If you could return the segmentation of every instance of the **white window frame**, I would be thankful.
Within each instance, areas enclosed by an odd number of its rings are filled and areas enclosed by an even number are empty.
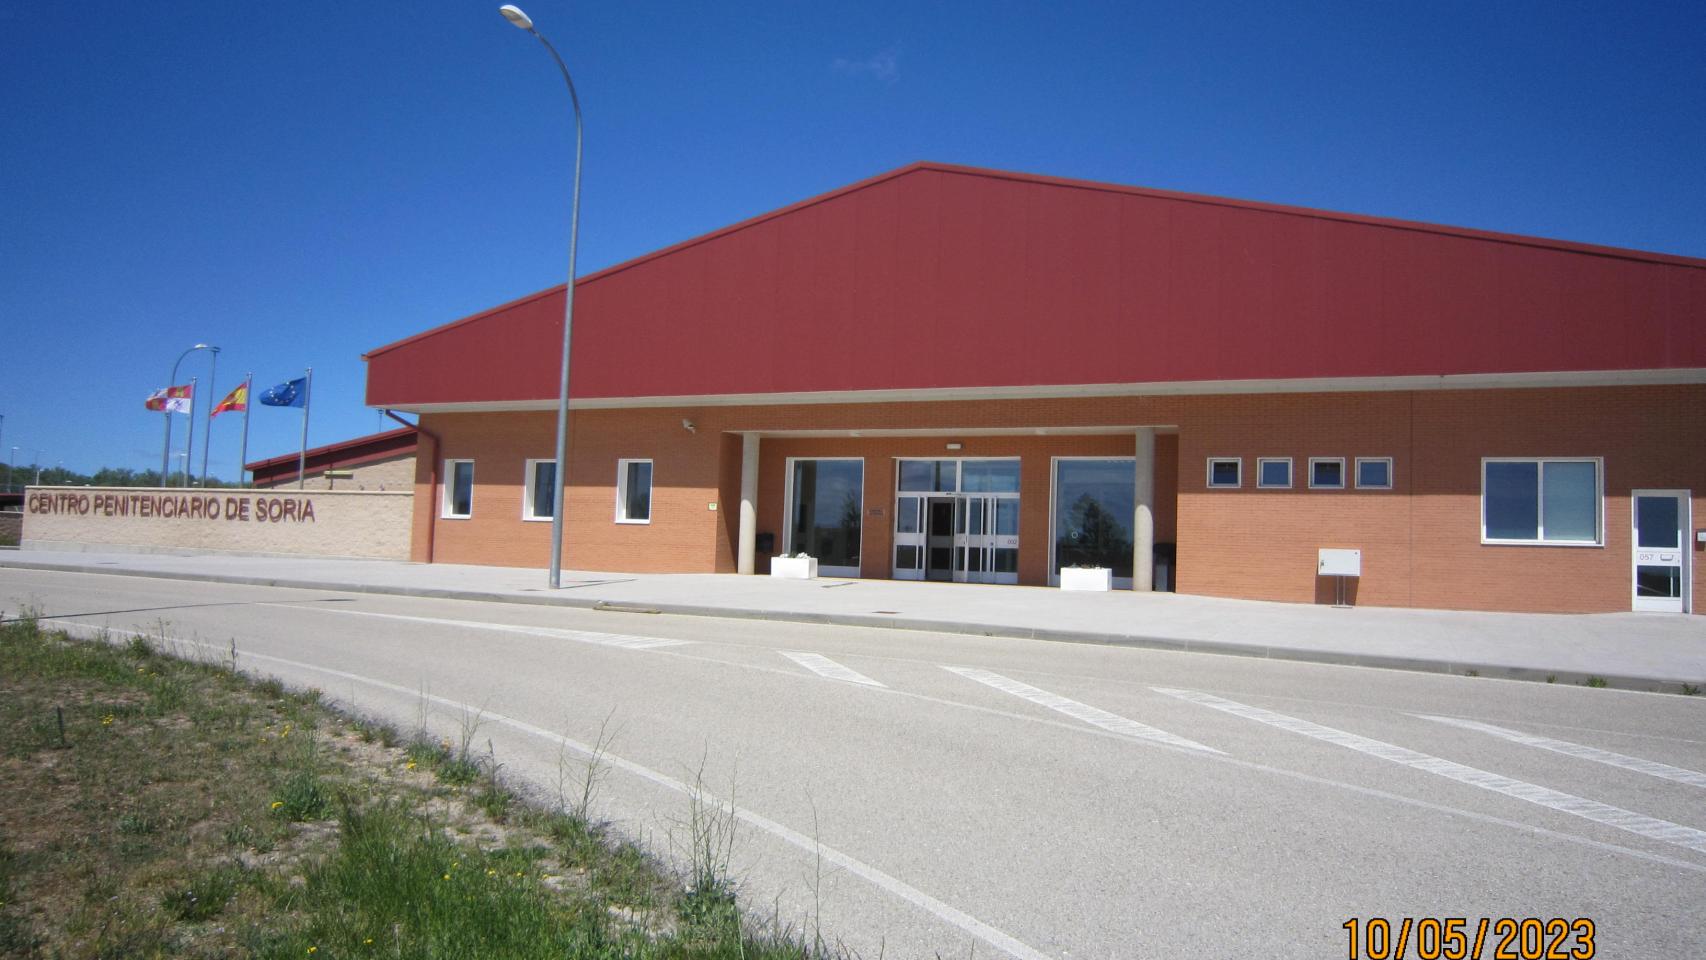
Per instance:
[[[1342,490],[1348,488],[1350,479],[1346,474],[1346,457],[1310,457],[1308,463],[1308,487],[1312,489],[1333,490]],[[1339,469],[1340,483],[1335,485],[1329,484],[1316,484],[1315,466],[1319,463],[1338,463]]]
[[[447,458],[443,461],[444,467],[444,481],[441,493],[441,519],[471,519],[474,503],[474,458]],[[469,483],[469,511],[465,513],[453,513],[455,474],[455,466],[461,463],[468,463],[471,468]]]
[[[1542,456],[1538,457],[1482,457],[1480,469],[1480,490],[1481,544],[1486,545],[1580,548],[1605,548],[1606,544],[1604,461],[1601,457]],[[1596,519],[1596,540],[1590,541],[1545,540],[1544,485],[1544,464],[1550,462],[1594,463],[1596,479],[1595,493],[1598,504]],[[1487,536],[1486,513],[1486,486],[1487,466],[1491,463],[1537,463],[1537,501],[1539,505],[1536,539],[1494,539]]]
[[[1392,490],[1395,485],[1395,476],[1394,461],[1392,457],[1356,457],[1355,462],[1355,469],[1354,484],[1356,489],[1383,490]],[[1366,484],[1362,483],[1361,469],[1363,463],[1385,462],[1387,469],[1387,483],[1383,485]]]
[[[1294,468],[1293,457],[1267,457],[1256,460],[1258,467],[1256,481],[1257,487],[1263,489],[1291,489],[1294,485]],[[1283,484],[1273,484],[1265,482],[1263,478],[1263,466],[1270,463],[1282,463],[1286,464],[1287,482]]]
[[[620,458],[617,462],[617,474],[614,522],[620,524],[649,525],[655,510],[655,500],[654,496],[656,483],[655,462],[649,458]],[[624,516],[626,510],[627,498],[628,466],[637,463],[644,463],[651,466],[650,481],[647,492],[647,517],[642,519],[631,519]]]
[[[1211,489],[1240,489],[1242,485],[1242,457],[1212,456],[1207,458],[1206,467],[1206,488]],[[1214,482],[1214,468],[1217,463],[1233,463],[1237,470],[1237,478],[1236,482],[1229,484]]]
[[[555,458],[539,458],[525,460],[524,488],[521,509],[522,520],[529,522],[549,522],[553,519],[551,515],[538,515],[533,512],[535,498],[538,464],[549,464],[555,466]]]

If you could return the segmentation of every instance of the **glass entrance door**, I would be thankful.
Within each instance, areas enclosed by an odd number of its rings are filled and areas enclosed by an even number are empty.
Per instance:
[[[1632,579],[1633,583],[1632,609],[1638,611],[1686,613],[1688,578],[1687,564],[1689,557],[1687,535],[1692,526],[1689,516],[1690,502],[1688,491],[1638,491],[1632,493],[1633,535]]]
[[[1018,458],[958,458],[950,459],[898,459],[894,543],[894,578],[1017,584],[1020,488]]]
[[[956,500],[953,579],[957,582],[996,583],[1017,583],[1018,498],[961,494]]]

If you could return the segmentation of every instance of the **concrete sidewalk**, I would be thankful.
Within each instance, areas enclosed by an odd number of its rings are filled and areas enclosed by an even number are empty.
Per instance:
[[[564,589],[549,591],[544,570],[383,561],[211,555],[0,551],[0,566],[386,594],[980,634],[1146,647],[1521,679],[1583,684],[1592,676],[1618,687],[1675,692],[1706,686],[1706,617],[1651,614],[1548,615],[1369,608],[1344,610],[1318,606],[1162,594],[1064,592],[1051,588],[831,579],[808,581],[716,574],[609,574],[564,571]]]

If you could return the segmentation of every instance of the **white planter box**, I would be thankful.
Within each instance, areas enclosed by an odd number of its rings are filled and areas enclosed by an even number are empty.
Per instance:
[[[818,559],[814,557],[777,557],[772,559],[770,573],[772,577],[796,579],[813,579],[818,577]]]
[[[1100,591],[1105,592],[1111,590],[1112,571],[1108,568],[1068,568],[1060,570],[1060,589],[1065,590],[1090,591]]]

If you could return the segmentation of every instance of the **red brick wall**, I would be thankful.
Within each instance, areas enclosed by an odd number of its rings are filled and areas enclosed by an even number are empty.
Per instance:
[[[1361,547],[1365,573],[1356,586],[1357,602],[1374,605],[1573,612],[1629,609],[1631,488],[1692,489],[1696,526],[1706,526],[1706,386],[1554,389],[685,408],[577,411],[572,422],[564,564],[570,568],[646,572],[732,571],[735,562],[741,431],[932,429],[946,432],[933,437],[766,438],[761,447],[758,527],[784,541],[784,475],[787,456],[865,457],[864,576],[890,575],[895,457],[1022,456],[1021,583],[1046,583],[1050,460],[1056,455],[1131,455],[1133,424],[1178,429],[1157,437],[1156,541],[1178,543],[1177,589],[1184,593],[1304,602],[1329,600],[1330,584],[1313,575],[1318,546]],[[443,436],[442,458],[476,459],[474,518],[437,521],[437,561],[542,566],[547,562],[550,524],[520,520],[524,458],[551,456],[552,413],[427,414],[423,424]],[[1483,456],[1605,457],[1605,543],[1603,547],[1493,546],[1480,544],[1480,461]],[[613,523],[616,460],[624,456],[654,460],[653,522],[647,526]],[[1312,456],[1345,457],[1352,487],[1337,491],[1309,490],[1306,461]],[[1386,492],[1354,489],[1354,458],[1392,457],[1395,488]],[[1265,456],[1293,457],[1295,486],[1289,490],[1256,489],[1256,459]],[[1206,490],[1208,456],[1242,456],[1245,484],[1238,490]],[[951,435],[955,429],[1109,427],[1106,435]],[[424,525],[440,504],[425,493],[429,467],[423,456],[419,469],[414,556],[424,560]],[[1692,572],[1696,594],[1706,582],[1697,562]]]

